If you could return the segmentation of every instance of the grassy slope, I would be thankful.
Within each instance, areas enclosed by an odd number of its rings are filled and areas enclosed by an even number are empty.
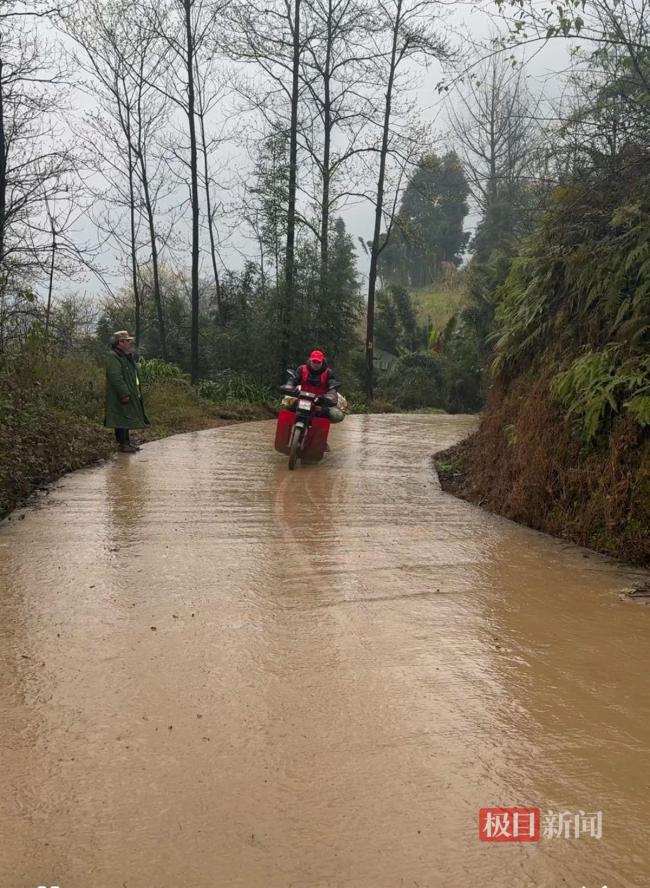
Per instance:
[[[146,393],[147,412],[153,424],[141,433],[142,440],[151,440],[179,433],[217,427],[232,422],[268,418],[274,414],[266,406],[241,402],[229,402],[217,404],[199,396],[191,386],[185,383],[171,380],[164,382],[158,382],[148,386]]]
[[[103,370],[89,361],[72,358],[52,358],[46,362],[38,356],[24,356],[14,369],[3,367],[0,376],[0,518],[6,515],[36,490],[44,487],[64,474],[110,456],[116,450],[113,433],[102,426],[104,382]],[[152,426],[133,435],[138,441],[147,441],[177,433],[217,427],[229,422],[271,417],[272,412],[263,405],[240,403],[215,404],[199,396],[189,384],[181,380],[166,380],[144,386],[145,401]]]
[[[443,286],[432,289],[413,290],[412,299],[418,321],[422,324],[430,322],[434,329],[442,331],[448,322],[464,303],[466,299],[465,289],[461,286]]]

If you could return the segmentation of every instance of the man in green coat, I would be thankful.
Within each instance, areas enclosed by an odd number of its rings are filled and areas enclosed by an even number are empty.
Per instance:
[[[133,339],[126,331],[118,331],[112,335],[111,348],[106,360],[106,402],[104,426],[115,429],[115,435],[119,451],[127,453],[135,453],[140,448],[130,442],[129,429],[142,428],[150,424],[145,412],[135,358],[131,352]]]

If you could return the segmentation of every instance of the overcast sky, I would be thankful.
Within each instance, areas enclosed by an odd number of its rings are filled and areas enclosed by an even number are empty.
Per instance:
[[[431,63],[428,68],[412,66],[413,73],[420,83],[415,92],[421,118],[430,124],[436,150],[443,153],[453,148],[446,113],[446,103],[453,100],[453,92],[448,95],[438,93],[437,85],[449,76],[438,63]],[[459,48],[460,67],[475,56],[474,44],[487,43],[496,30],[497,24],[491,13],[495,6],[493,2],[454,4],[446,18],[446,25],[452,33],[451,41]],[[559,74],[566,66],[568,59],[566,42],[557,41],[542,48],[536,47],[518,55],[525,63],[525,70],[533,91],[543,90],[549,97],[557,96],[561,87]],[[224,206],[236,205],[236,183],[247,180],[251,165],[249,156],[234,140],[222,147],[216,159],[223,172],[219,179],[225,185],[220,195]],[[255,258],[255,243],[241,232],[241,220],[232,218],[224,219],[221,253],[225,266],[234,269],[242,267],[246,254]],[[359,248],[358,239],[371,239],[375,209],[367,202],[358,201],[344,208],[341,213],[357,247],[360,275],[364,278],[368,261]],[[117,254],[107,246],[102,255],[103,264],[109,269],[111,286],[118,288],[124,278]],[[59,291],[82,290],[90,294],[99,294],[103,290],[97,280],[89,276],[85,281],[65,284]],[[77,117],[92,106],[90,102],[82,93],[75,93]],[[80,228],[81,237],[91,239],[96,235],[89,222]],[[470,231],[476,223],[476,215],[470,211],[465,227]],[[212,127],[218,128],[223,110],[217,109]],[[228,238],[227,229],[237,227],[237,233]],[[242,131],[239,122],[234,132]],[[173,258],[183,264],[182,256]],[[173,198],[176,202],[181,194]]]

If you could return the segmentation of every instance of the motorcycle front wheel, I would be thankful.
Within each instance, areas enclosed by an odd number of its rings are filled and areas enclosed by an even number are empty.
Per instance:
[[[298,457],[298,453],[302,439],[303,428],[294,425],[291,441],[288,465],[289,470],[294,470]]]

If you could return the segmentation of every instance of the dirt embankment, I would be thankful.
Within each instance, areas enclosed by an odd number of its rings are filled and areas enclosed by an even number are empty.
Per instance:
[[[462,443],[435,455],[434,460],[443,489],[501,515],[540,530],[619,558],[644,564],[650,564],[650,435],[629,418],[619,419],[597,446],[585,447],[553,401],[547,379],[533,381],[529,377],[517,379],[508,389],[495,387],[491,393],[478,431]]]

